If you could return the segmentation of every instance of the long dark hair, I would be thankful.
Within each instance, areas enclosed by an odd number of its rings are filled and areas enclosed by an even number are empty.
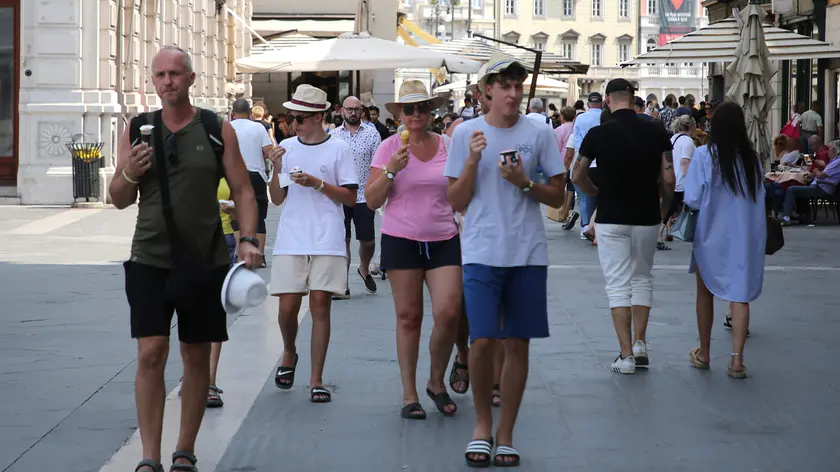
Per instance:
[[[733,102],[727,102],[720,105],[716,110],[711,122],[711,128],[709,142],[709,149],[716,165],[720,170],[724,184],[736,195],[750,196],[755,202],[760,183],[761,173],[761,167],[758,156],[754,149],[747,133],[744,114],[740,106]],[[738,171],[738,163],[739,159],[743,169],[743,173]]]

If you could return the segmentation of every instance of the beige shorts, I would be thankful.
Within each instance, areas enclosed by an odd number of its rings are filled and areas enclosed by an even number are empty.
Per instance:
[[[345,294],[347,282],[347,274],[346,257],[340,256],[316,255],[312,256],[300,255],[274,255],[272,261],[270,287],[270,295],[290,294],[294,293],[307,294],[311,290],[329,292],[337,294]]]

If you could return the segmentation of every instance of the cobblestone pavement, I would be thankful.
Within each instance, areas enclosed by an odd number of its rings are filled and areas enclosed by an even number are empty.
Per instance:
[[[552,338],[533,342],[529,384],[516,431],[516,447],[524,454],[521,470],[662,471],[834,471],[840,458],[840,415],[837,365],[840,324],[832,289],[840,283],[840,262],[831,252],[840,234],[837,226],[786,228],[787,247],[767,261],[764,295],[754,304],[746,359],[753,377],[740,383],[725,377],[731,336],[721,326],[725,305],[720,303],[713,338],[713,367],[705,373],[688,366],[688,350],[697,343],[694,315],[694,279],[687,273],[688,245],[674,242],[674,250],[657,253],[655,302],[649,332],[652,369],[628,378],[606,370],[618,351],[594,248],[548,220],[550,244],[549,297]],[[133,395],[135,345],[129,339],[121,263],[127,256],[135,211],[0,207],[0,291],[4,305],[0,315],[0,419],[0,470],[18,471],[41,470],[93,471],[109,462],[112,470],[132,470],[137,460]],[[388,282],[380,282],[379,295],[365,296],[359,279],[351,277],[352,300],[334,303],[331,344],[325,380],[335,389],[333,404],[310,405],[306,385],[310,356],[302,353],[297,386],[289,392],[277,391],[270,378],[283,346],[276,331],[276,301],[231,321],[231,341],[224,348],[220,378],[227,406],[208,413],[197,448],[202,471],[340,470],[345,471],[464,471],[463,450],[474,428],[470,396],[454,396],[461,409],[455,418],[441,418],[429,400],[422,400],[430,415],[426,422],[407,422],[399,419],[400,384],[395,352],[393,307]],[[167,372],[167,389],[174,389],[181,374],[177,349],[173,349]],[[165,439],[176,433],[177,394],[168,399]],[[300,347],[308,346],[310,318],[302,321]],[[421,350],[419,385],[428,371],[428,355]],[[423,342],[427,342],[432,320],[427,299]],[[275,226],[279,210],[271,210],[269,229]],[[164,452],[175,446],[166,441]]]

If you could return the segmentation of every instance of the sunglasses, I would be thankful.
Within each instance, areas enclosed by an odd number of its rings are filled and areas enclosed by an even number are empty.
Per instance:
[[[421,114],[425,114],[431,112],[431,105],[427,102],[423,102],[416,104],[407,104],[403,105],[402,109],[403,113],[407,116],[413,115],[416,111]]]
[[[364,109],[362,108],[344,108],[345,111],[349,114],[353,114],[360,115],[363,113]]]
[[[297,124],[301,124],[308,118],[315,115],[315,113],[311,113],[313,114],[299,115],[290,115],[294,120]]]
[[[177,148],[176,141],[176,134],[169,134],[166,139],[165,144],[165,153],[170,164],[170,165],[174,166],[178,164]]]

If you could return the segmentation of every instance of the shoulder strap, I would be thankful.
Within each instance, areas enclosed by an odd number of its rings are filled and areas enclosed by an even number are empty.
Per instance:
[[[143,113],[138,115],[131,119],[130,124],[129,132],[130,142],[132,147],[136,145],[140,141],[141,135],[140,130],[141,126],[148,124],[148,113]]]
[[[449,136],[442,134],[441,137],[442,140],[448,157],[451,143],[451,139]]]
[[[216,159],[219,178],[225,177],[224,172],[224,167],[222,162],[224,151],[224,142],[222,134],[222,129],[219,123],[218,115],[210,109],[198,108],[201,115],[201,121],[213,149]]]
[[[168,176],[168,169],[165,148],[163,140],[162,110],[157,110],[151,114],[154,127],[153,132],[153,146],[156,165],[156,171],[162,203],[162,209],[170,242],[171,250],[171,259],[174,260],[181,254],[182,250],[173,214]]]

